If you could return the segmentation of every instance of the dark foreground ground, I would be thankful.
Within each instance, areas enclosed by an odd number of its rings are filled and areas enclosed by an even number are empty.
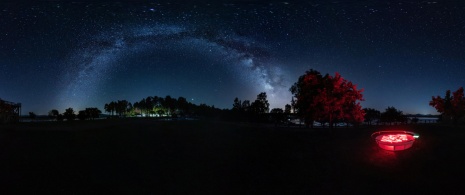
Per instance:
[[[465,128],[434,125],[407,126],[402,129],[420,132],[420,137],[408,151],[390,152],[379,149],[370,136],[372,131],[384,129],[393,129],[393,127],[348,129],[342,128],[330,132],[326,129],[313,130],[294,128],[279,128],[254,125],[199,121],[156,121],[140,119],[116,121],[110,120],[67,123],[32,123],[0,126],[0,191],[13,193],[82,194],[209,194],[377,194],[442,194],[446,193],[465,194]]]

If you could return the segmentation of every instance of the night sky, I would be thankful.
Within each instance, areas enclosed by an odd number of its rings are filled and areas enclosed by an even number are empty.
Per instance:
[[[428,104],[432,96],[443,95],[448,88],[454,91],[465,84],[465,4],[458,3],[397,1],[369,3],[325,2],[300,3],[284,2],[235,1],[237,2],[205,3],[70,3],[50,2],[35,4],[0,3],[0,99],[23,103],[22,113],[46,114],[50,109],[57,109],[61,112],[72,106],[76,111],[89,107],[99,107],[103,112],[103,105],[111,101],[126,99],[132,103],[148,96],[160,96],[185,97],[191,102],[197,104],[203,103],[221,108],[232,108],[234,97],[253,101],[260,92],[267,92],[271,108],[282,107],[291,101],[290,87],[306,70],[313,69],[333,75],[337,71],[345,78],[364,90],[364,106],[384,111],[388,106],[393,106],[405,113],[437,114]]]

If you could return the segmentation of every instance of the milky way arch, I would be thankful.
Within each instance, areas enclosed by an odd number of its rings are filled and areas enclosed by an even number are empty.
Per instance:
[[[258,93],[262,91],[267,92],[271,105],[282,107],[283,102],[287,102],[290,96],[288,91],[289,83],[285,78],[286,73],[282,70],[278,64],[274,63],[266,45],[259,44],[250,38],[239,36],[232,32],[213,32],[175,25],[158,24],[153,26],[133,27],[123,30],[110,31],[91,36],[80,43],[63,63],[63,76],[60,82],[62,91],[57,95],[58,108],[70,107],[81,108],[92,106],[101,107],[102,101],[106,102],[117,99],[123,99],[127,97],[124,93],[114,94],[104,86],[117,74],[131,72],[130,68],[122,66],[129,59],[136,59],[137,55],[150,53],[151,51],[184,52],[188,51],[201,55],[194,58],[203,58],[214,59],[215,68],[206,66],[198,67],[189,67],[190,71],[201,71],[207,69],[220,69],[226,75],[232,76],[238,82],[251,87],[250,94],[240,98],[253,100]],[[169,94],[147,94],[140,97],[141,98],[150,95],[171,95]],[[179,94],[189,98],[190,94]],[[231,100],[237,95],[231,94]],[[201,88],[205,86],[197,86]]]

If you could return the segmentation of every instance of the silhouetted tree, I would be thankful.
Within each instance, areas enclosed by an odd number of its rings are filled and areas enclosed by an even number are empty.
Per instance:
[[[370,126],[372,123],[372,121],[377,120],[379,120],[381,115],[381,112],[375,109],[371,108],[365,108],[363,109],[365,112],[365,122],[367,122]]]
[[[80,120],[86,120],[88,117],[88,115],[85,110],[80,110],[78,113],[77,118]]]
[[[158,97],[157,100],[157,102],[154,108],[155,112],[160,116],[163,116],[168,114],[169,112],[167,106],[166,108],[165,99],[162,97]],[[160,114],[161,113],[163,114]]]
[[[242,101],[237,97],[236,97],[233,102],[233,106],[231,110],[231,114],[230,118],[234,120],[238,120],[240,121],[244,120],[247,116],[245,116],[245,111],[242,107]]]
[[[250,105],[251,107],[250,102],[249,100],[244,100],[242,103],[241,109],[245,112],[249,112],[250,110]]]
[[[386,112],[381,113],[381,120],[390,124],[390,125],[394,122],[401,122],[403,121],[402,117],[403,117],[402,111],[397,110],[395,107],[389,107],[384,111]]]
[[[116,109],[115,109],[117,114],[120,116],[125,116],[126,114],[130,109],[130,103],[126,100],[118,100],[116,103]]]
[[[182,97],[178,97],[176,104],[178,106],[176,106],[178,110],[178,113],[184,115],[184,114],[188,114],[190,113],[189,108],[189,103],[188,103],[186,98]]]
[[[441,117],[442,121],[447,121],[445,122],[452,121],[453,123],[457,123],[459,119],[465,116],[465,104],[464,91],[463,87],[460,87],[457,91],[453,92],[453,94],[451,97],[451,91],[447,89],[446,93],[445,98],[441,98],[440,96],[435,97],[433,96],[431,101],[430,101],[429,105],[435,108],[436,108],[437,112],[441,113]]]
[[[102,112],[97,108],[93,107],[95,108],[86,108],[85,110],[86,118],[89,118],[93,120],[96,118],[99,118],[99,116]]]
[[[106,103],[104,106],[105,113],[106,112],[111,114],[111,112],[110,105]]]
[[[146,113],[145,110],[146,110],[144,106],[145,102],[145,98],[141,100],[142,101],[136,102],[134,103],[133,106],[136,111],[134,112],[137,112],[142,115],[142,114]]]
[[[67,121],[73,121],[76,117],[75,113],[74,112],[73,108],[69,107],[71,108],[66,109],[64,113],[63,112],[63,117],[67,119]]]
[[[289,114],[291,113],[292,107],[291,105],[287,104],[286,103],[284,113]]]
[[[131,116],[133,116],[131,112],[133,110],[133,106],[132,103],[128,102],[126,110],[126,114],[127,116],[130,112],[131,114]]]
[[[106,112],[110,112],[113,117],[113,113],[115,113],[115,112],[120,116],[124,115],[132,109],[132,104],[130,103],[126,100],[119,100],[117,101],[113,101],[108,104],[105,104],[104,108]],[[87,111],[90,112],[94,112],[94,116],[96,116],[91,118],[98,118],[98,114],[95,113],[100,112],[99,115],[101,112],[99,109],[95,110],[94,111],[92,107],[91,111]]]
[[[312,106],[314,99],[318,94],[320,89],[324,88],[322,80],[323,80],[322,75],[317,71],[312,69],[307,71],[304,75],[300,76],[298,80],[290,89],[291,93],[294,95],[291,104],[293,104],[294,112],[297,111],[298,116],[304,119],[305,124],[313,126],[313,121],[315,121],[317,112],[316,107]]]
[[[269,112],[275,114],[275,113],[279,113],[277,114],[282,113],[280,114],[284,113],[283,109],[279,108],[274,108]]]
[[[270,112],[270,114],[272,118],[272,120],[275,124],[275,126],[279,123],[283,122],[285,118],[284,113],[284,111],[280,108],[273,108]]]
[[[143,105],[142,103],[144,109],[146,113],[146,116],[151,116],[151,111],[153,110],[154,104],[153,97],[149,96],[145,98],[145,102],[143,102]]]
[[[258,114],[268,113],[269,111],[269,104],[267,98],[266,92],[261,92],[261,93],[257,95],[257,99],[252,103],[250,107],[253,113]]]
[[[213,106],[209,106],[203,103],[195,107],[195,113],[200,116],[209,117],[220,117],[222,111],[220,109],[216,108]]]
[[[169,95],[164,98],[164,102],[162,103],[164,103],[163,107],[167,108],[170,116],[171,115],[174,113],[176,105],[176,99],[174,99],[170,96]]]
[[[36,118],[36,114],[33,112],[29,112],[29,118],[33,120]]]
[[[53,109],[49,111],[48,114],[49,118],[54,119],[56,119],[59,114],[59,111],[55,109]]]
[[[242,104],[241,100],[240,100],[236,97],[234,100],[232,111],[235,112],[240,112],[242,109]]]
[[[154,107],[152,108],[155,114],[157,114],[159,116],[163,116],[168,114],[168,108],[164,107],[165,103],[165,101],[163,97],[154,96],[153,100],[154,102]]]
[[[108,113],[110,113],[113,117],[113,115],[116,110],[116,102],[113,101],[108,104],[105,104],[104,106],[104,110]]]
[[[296,110],[296,102],[294,98],[294,95],[291,100],[291,105],[293,113],[297,113]]]
[[[56,118],[58,122],[59,121],[63,121],[64,120],[64,116],[62,114],[58,114]]]
[[[108,102],[107,104],[106,102],[104,106],[104,111],[108,113],[110,113],[109,106]]]

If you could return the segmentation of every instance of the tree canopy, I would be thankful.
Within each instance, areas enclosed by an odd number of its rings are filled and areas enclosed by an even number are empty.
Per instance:
[[[381,119],[384,123],[385,122],[392,124],[394,122],[405,122],[404,116],[402,111],[398,110],[394,107],[390,107],[386,108],[385,112],[381,113]]]
[[[298,115],[304,118],[306,124],[313,124],[313,121],[322,121],[329,122],[330,127],[333,127],[334,122],[341,119],[347,122],[354,123],[361,123],[364,119],[364,112],[360,104],[363,99],[362,90],[358,90],[355,84],[342,78],[340,74],[336,73],[334,77],[327,74],[323,77],[318,71],[310,69],[303,75],[299,77],[298,81],[290,88],[290,90],[296,100],[295,105]]]
[[[69,107],[71,108],[66,109],[64,113],[63,112],[63,117],[67,119],[67,121],[72,121],[76,118],[76,114],[74,112],[73,108]]]
[[[87,108],[84,110],[79,111],[77,117],[81,120],[89,119],[93,120],[97,118],[99,118],[99,116],[102,112],[97,108]]]
[[[365,122],[367,122],[370,126],[372,122],[372,121],[377,120],[379,120],[381,116],[381,112],[378,110],[371,108],[365,108],[363,109],[365,113]]]
[[[431,106],[435,108],[442,116],[442,120],[447,121],[453,121],[455,124],[461,118],[465,116],[465,104],[464,91],[463,87],[460,87],[457,91],[453,92],[452,97],[451,95],[451,91],[447,89],[445,97],[443,98],[439,96],[433,97],[429,104]]]
[[[256,114],[261,114],[270,112],[269,111],[269,106],[270,104],[268,103],[267,96],[266,92],[261,92],[261,93],[257,95],[257,99],[250,105],[251,110]]]

